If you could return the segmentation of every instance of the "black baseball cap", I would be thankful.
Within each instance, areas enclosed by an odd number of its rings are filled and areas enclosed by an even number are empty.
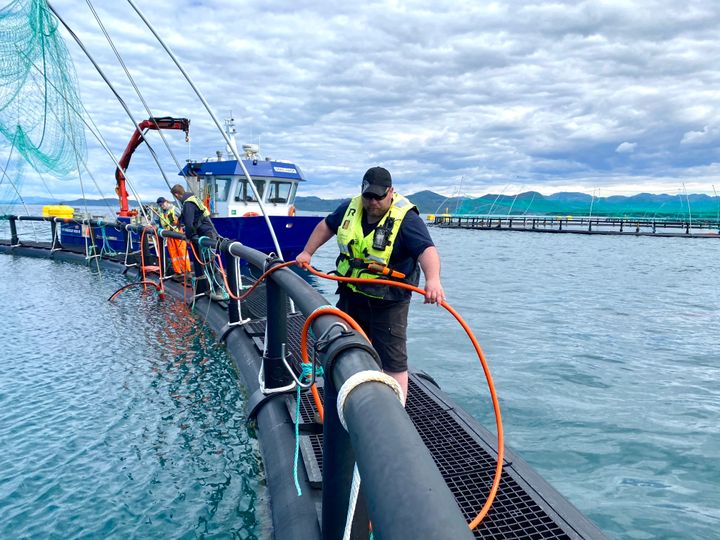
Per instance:
[[[160,205],[166,202],[169,202],[163,197],[159,197],[156,202],[157,205]]]
[[[388,170],[382,167],[376,166],[367,170],[363,178],[361,194],[373,194],[378,196],[382,196],[386,194],[388,190],[392,185],[392,179]]]

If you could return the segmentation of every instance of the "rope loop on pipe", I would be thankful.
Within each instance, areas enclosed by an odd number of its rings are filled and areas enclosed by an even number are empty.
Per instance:
[[[350,393],[361,384],[369,382],[380,382],[385,384],[392,389],[402,404],[403,402],[403,392],[398,382],[390,376],[380,371],[370,370],[366,370],[357,373],[348,378],[344,383],[338,392],[337,407],[340,422],[347,432],[347,427],[344,415],[344,408],[345,402]]]

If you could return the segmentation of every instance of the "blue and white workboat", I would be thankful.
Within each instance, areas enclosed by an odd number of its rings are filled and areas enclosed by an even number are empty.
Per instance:
[[[221,236],[235,240],[265,253],[276,253],[277,249],[263,214],[263,208],[271,223],[284,260],[292,260],[301,252],[312,231],[322,217],[297,215],[294,202],[301,182],[306,181],[299,166],[289,162],[260,157],[258,145],[244,144],[240,153],[236,147],[234,121],[230,119],[225,121],[229,144],[226,148],[227,159],[220,150],[215,157],[187,163],[179,174],[185,178],[188,189],[195,193],[210,208],[212,221]],[[141,216],[129,207],[124,173],[136,148],[143,142],[147,130],[176,129],[188,132],[190,120],[166,117],[146,120],[139,124],[121,158],[116,173],[117,191],[120,201],[118,224],[141,220]],[[140,240],[135,233],[129,234],[119,228],[93,227],[68,220],[60,226],[61,241],[64,246],[87,247],[89,239],[101,249],[125,250],[129,241],[131,249],[136,250]],[[235,155],[239,156],[257,191],[253,190],[246,174]]]
[[[185,177],[190,190],[200,194],[211,212],[213,223],[221,236],[238,240],[247,245],[265,253],[277,251],[262,213],[260,202],[269,217],[285,260],[294,259],[302,250],[313,229],[322,218],[318,216],[297,216],[294,202],[301,183],[305,181],[304,175],[298,166],[290,162],[260,157],[258,146],[253,144],[244,144],[240,153],[235,146],[235,131],[232,120],[226,120],[226,132],[233,148],[227,148],[228,155],[239,155],[257,190],[257,195],[252,188],[239,162],[235,159],[224,159],[219,151],[217,158],[188,163],[179,174]]]

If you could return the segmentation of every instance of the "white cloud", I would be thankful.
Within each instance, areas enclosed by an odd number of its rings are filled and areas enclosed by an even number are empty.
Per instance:
[[[714,142],[720,133],[720,130],[716,127],[712,127],[705,125],[702,130],[696,131],[689,131],[684,134],[681,140],[681,144],[686,145],[696,145]]]
[[[618,146],[615,151],[618,153],[623,154],[627,154],[632,153],[634,152],[637,145],[637,143],[625,142],[624,142],[619,145]]]
[[[368,165],[387,165],[404,193],[427,188],[450,195],[462,176],[464,190],[475,195],[514,184],[543,192],[574,186],[591,192],[595,189],[673,188],[683,181],[711,193],[720,156],[714,125],[720,125],[715,60],[720,54],[716,31],[720,24],[720,4],[712,0],[691,0],[682,5],[666,0],[613,1],[585,0],[466,2],[437,1],[324,3],[310,0],[249,3],[230,0],[156,0],[140,6],[197,84],[220,120],[232,112],[238,122],[238,142],[260,142],[263,154],[296,162],[309,178],[302,193],[323,196],[351,195]],[[178,133],[164,134],[179,161],[209,156],[225,146],[194,93],[128,4],[97,0],[95,7],[155,115],[187,116],[192,119],[190,147]],[[67,37],[80,79],[82,98],[117,157],[121,154],[133,130],[132,123],[84,56]],[[139,121],[148,115],[126,78],[88,7],[69,0],[54,0],[53,5],[90,50]],[[127,175],[147,199],[168,191],[145,147],[138,149]],[[107,193],[112,193],[113,161],[89,137],[90,169]],[[176,168],[157,133],[148,136],[172,182]],[[44,195],[44,185],[28,178],[24,188]]]

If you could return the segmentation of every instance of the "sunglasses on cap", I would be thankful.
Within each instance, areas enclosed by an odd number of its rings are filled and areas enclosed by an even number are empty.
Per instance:
[[[364,193],[363,192],[362,197],[368,200],[374,200],[378,201],[384,199],[388,194],[391,188],[387,188],[384,194],[380,195],[379,195],[372,193]]]

